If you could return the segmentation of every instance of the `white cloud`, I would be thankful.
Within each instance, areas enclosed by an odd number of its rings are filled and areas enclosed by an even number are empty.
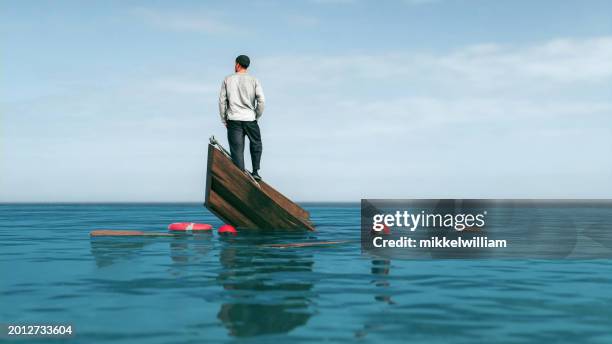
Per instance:
[[[179,11],[165,11],[149,8],[135,8],[132,12],[136,15],[142,18],[153,25],[160,28],[178,31],[212,34],[217,34],[240,33],[238,28],[218,19],[218,15],[214,16],[210,13],[198,11],[183,12]]]
[[[532,46],[518,46],[491,44],[469,46],[446,54],[414,53],[399,52],[395,53],[343,55],[279,56],[269,58],[259,62],[267,75],[292,75],[289,71],[299,65],[303,76],[297,82],[326,83],[349,80],[355,77],[366,79],[391,80],[402,78],[409,80],[421,80],[430,84],[458,86],[458,83],[469,83],[470,87],[479,86],[489,89],[496,89],[502,86],[514,86],[518,83],[542,83],[542,86],[562,86],[567,83],[603,81],[612,78],[612,36],[587,39],[558,39]]]
[[[468,78],[480,79],[487,82],[495,78],[524,78],[546,80],[556,82],[569,82],[605,80],[612,77],[612,37],[602,37],[587,39],[557,39],[542,44],[529,47],[518,47],[498,45],[485,45],[469,47],[449,55],[436,59],[437,64],[448,71],[457,73]]]
[[[364,0],[310,0],[311,2],[319,4],[353,4],[359,2],[364,2]],[[422,5],[436,3],[442,0],[398,0],[406,4],[411,5]]]

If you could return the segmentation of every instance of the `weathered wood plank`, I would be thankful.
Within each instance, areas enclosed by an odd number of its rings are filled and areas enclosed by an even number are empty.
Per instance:
[[[289,248],[310,247],[325,246],[342,244],[349,243],[355,243],[355,241],[346,240],[342,241],[326,241],[308,242],[296,243],[274,244],[266,244],[260,245],[261,247],[278,248]]]
[[[236,226],[247,228],[252,228],[257,227],[257,225],[231,204],[227,202],[215,192],[211,190],[211,200],[210,204],[211,204],[215,214],[226,214],[228,219],[232,219]],[[229,222],[229,220],[224,220],[225,222]]]
[[[283,207],[293,215],[300,218],[304,218],[308,219],[310,215],[309,213],[298,205],[294,203],[271,186],[264,181],[260,181],[259,183],[263,190],[269,195],[277,201]]]
[[[90,232],[90,236],[94,237],[109,236],[122,236],[153,237],[171,237],[176,235],[168,233],[151,232],[147,232],[135,230],[95,230]]]

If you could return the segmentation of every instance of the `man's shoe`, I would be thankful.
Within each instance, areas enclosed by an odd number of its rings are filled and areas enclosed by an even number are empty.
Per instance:
[[[262,180],[262,178],[258,173],[257,171],[253,171],[255,172],[251,173],[252,177],[256,180],[258,181]]]

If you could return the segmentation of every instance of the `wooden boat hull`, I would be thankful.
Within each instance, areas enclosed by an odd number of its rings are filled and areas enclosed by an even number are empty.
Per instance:
[[[255,181],[247,172],[243,171],[235,165],[223,147],[212,138],[208,148],[205,202],[206,208],[225,222],[241,229],[286,230],[307,230],[314,231],[314,227],[309,218],[309,213],[263,181]]]

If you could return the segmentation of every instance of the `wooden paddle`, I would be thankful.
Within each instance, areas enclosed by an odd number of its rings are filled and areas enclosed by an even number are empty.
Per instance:
[[[144,237],[170,237],[175,236],[174,234],[157,232],[148,232],[133,230],[95,230],[90,232],[91,237],[96,237],[121,236]]]
[[[296,243],[274,244],[267,244],[259,245],[262,247],[279,248],[283,248],[306,247],[311,247],[331,245],[356,242],[354,241],[346,240],[344,241],[324,241],[312,242]]]
[[[135,230],[95,230],[90,232],[91,237],[151,237],[173,237],[178,235],[169,233],[153,232],[147,232]],[[344,240],[346,241],[323,241],[309,242],[295,243],[273,244],[267,244],[259,245],[260,247],[277,248],[288,248],[311,247],[334,245],[346,243],[352,243],[357,241]]]

